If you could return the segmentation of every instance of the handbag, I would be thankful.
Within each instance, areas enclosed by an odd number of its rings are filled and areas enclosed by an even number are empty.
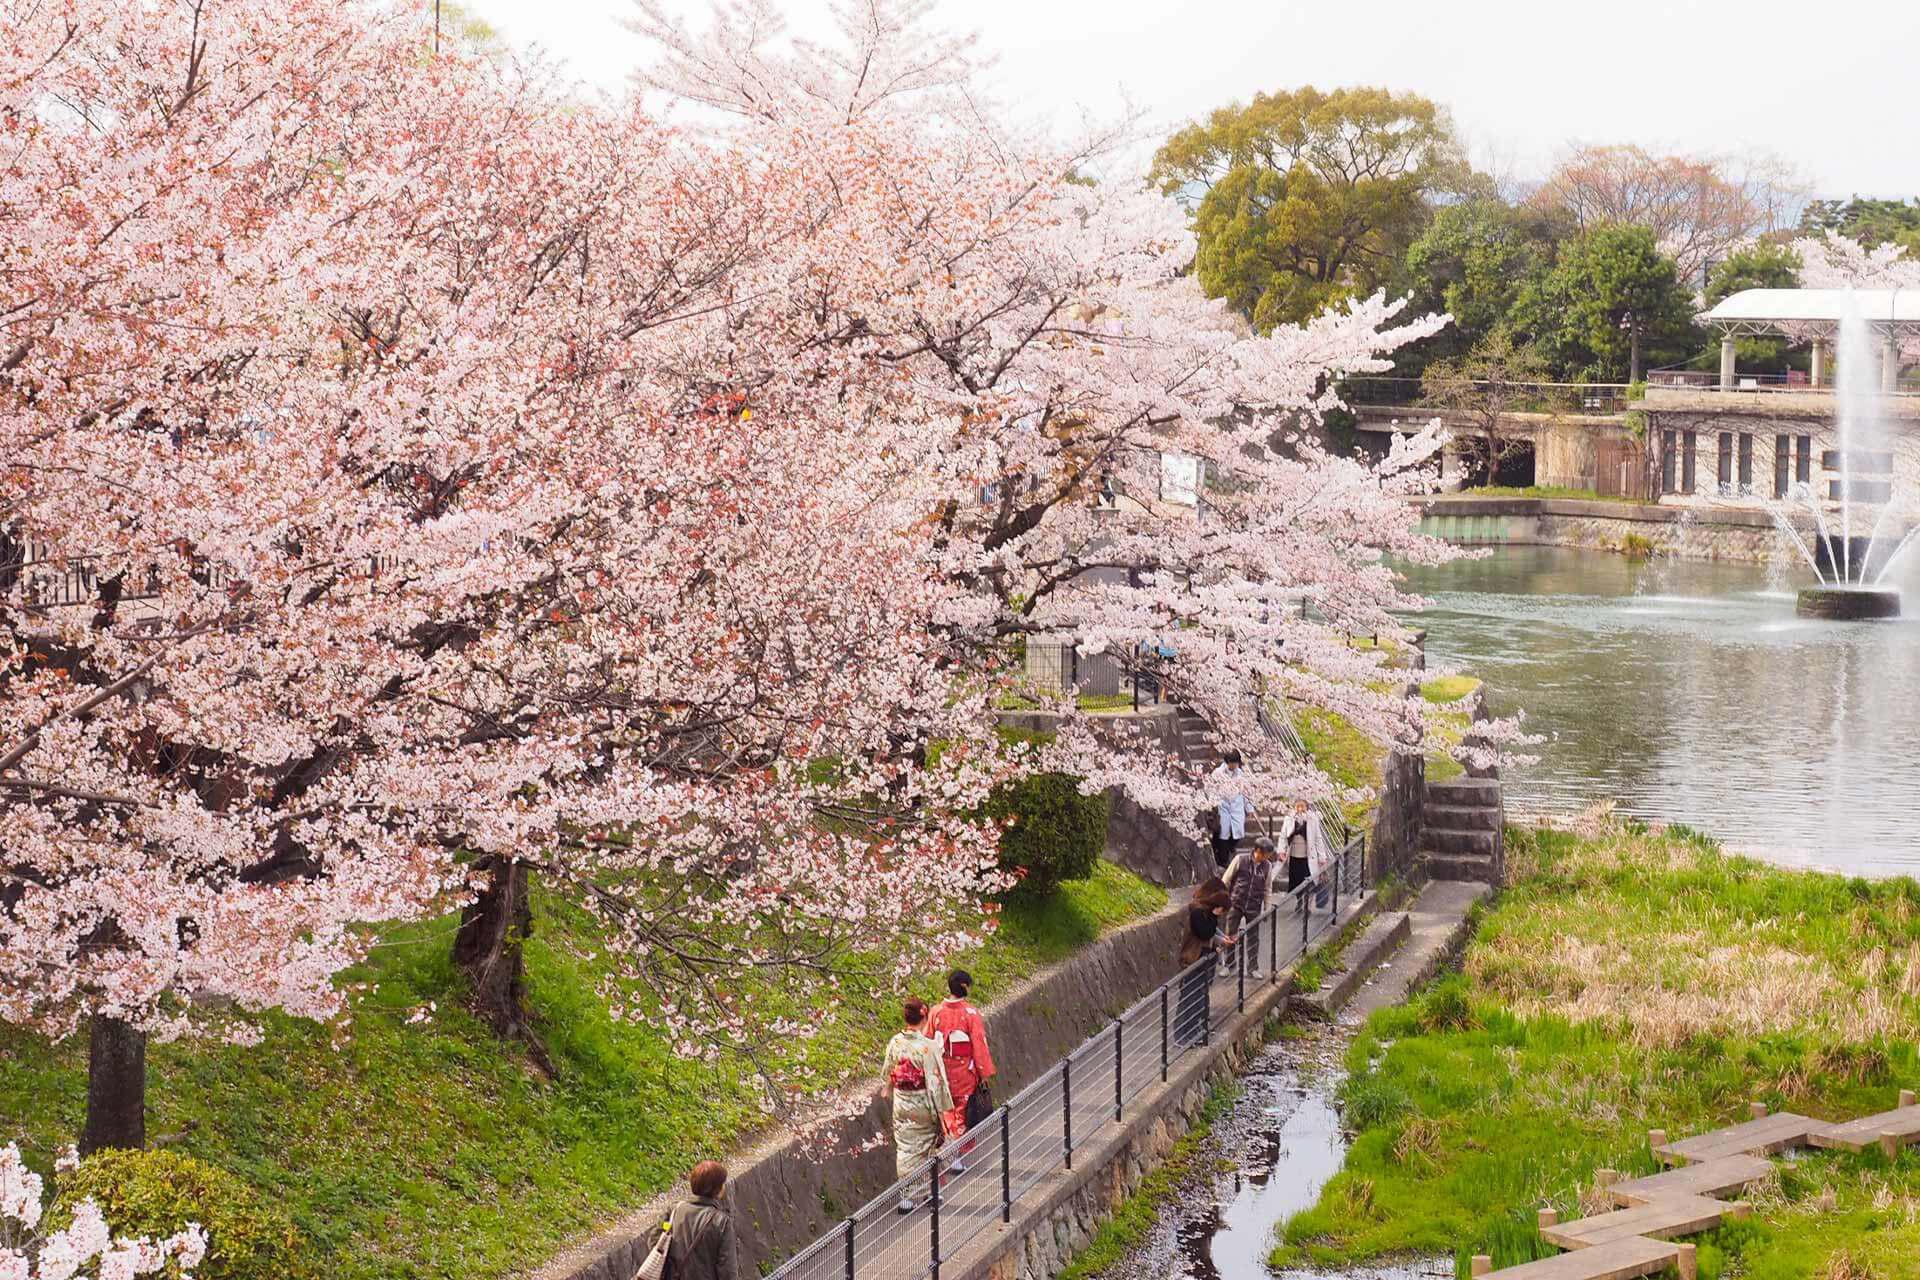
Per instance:
[[[661,1226],[658,1240],[645,1258],[635,1274],[634,1280],[670,1280],[670,1252],[672,1221],[671,1215]]]
[[[965,1121],[967,1129],[970,1130],[986,1122],[993,1114],[996,1109],[990,1088],[985,1081],[981,1081],[967,1100],[965,1108]]]

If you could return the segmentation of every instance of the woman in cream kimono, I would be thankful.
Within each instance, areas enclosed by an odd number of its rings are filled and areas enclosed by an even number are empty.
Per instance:
[[[904,1178],[938,1150],[943,1138],[943,1114],[954,1105],[938,1042],[925,1033],[929,1007],[917,997],[909,997],[903,1004],[904,1027],[887,1044],[881,1095],[892,1098],[897,1177]],[[903,1187],[898,1212],[911,1213],[916,1207],[910,1188]]]

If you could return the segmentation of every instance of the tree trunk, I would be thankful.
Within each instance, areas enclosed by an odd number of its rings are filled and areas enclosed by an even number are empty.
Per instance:
[[[146,1033],[122,1020],[97,1014],[91,1020],[89,1038],[89,1069],[86,1116],[78,1147],[82,1156],[104,1149],[141,1149],[145,1144]]]
[[[477,899],[465,908],[453,945],[453,959],[471,982],[470,1006],[503,1039],[524,1041],[539,1067],[551,1073],[553,1067],[534,1029],[526,1002],[523,944],[532,931],[528,868],[516,860],[487,854],[475,866],[489,877]]]

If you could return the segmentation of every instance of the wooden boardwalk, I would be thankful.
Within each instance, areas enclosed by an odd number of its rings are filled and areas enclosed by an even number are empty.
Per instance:
[[[1896,1109],[1845,1122],[1826,1122],[1791,1113],[1768,1113],[1762,1104],[1754,1103],[1750,1120],[1673,1142],[1661,1130],[1649,1131],[1649,1147],[1655,1158],[1672,1167],[1653,1175],[1622,1181],[1610,1170],[1598,1170],[1599,1186],[1618,1208],[1562,1224],[1552,1209],[1539,1212],[1540,1236],[1567,1253],[1494,1271],[1487,1256],[1475,1256],[1471,1274],[1521,1280],[1624,1280],[1663,1273],[1672,1266],[1687,1280],[1697,1276],[1696,1246],[1673,1239],[1711,1229],[1730,1217],[1743,1217],[1750,1211],[1744,1202],[1721,1199],[1766,1177],[1774,1170],[1770,1155],[1789,1148],[1809,1146],[1860,1151],[1876,1145],[1892,1157],[1902,1145],[1920,1142],[1920,1098],[1903,1089]]]

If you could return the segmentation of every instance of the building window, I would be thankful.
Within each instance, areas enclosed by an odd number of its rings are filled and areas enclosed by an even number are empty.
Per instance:
[[[1717,484],[1723,492],[1729,488],[1733,481],[1733,433],[1727,432],[1718,433]]]
[[[1697,469],[1697,433],[1691,429],[1683,432],[1682,473],[1682,491],[1687,494],[1692,494],[1696,491]]]
[[[1677,432],[1668,429],[1662,436],[1662,494],[1671,494],[1676,492]]]
[[[1806,435],[1801,435],[1796,438],[1795,483],[1811,485],[1811,437]]]
[[[1790,484],[1790,473],[1792,437],[1785,435],[1776,435],[1774,462],[1774,499],[1785,499],[1788,495]]]
[[[1738,434],[1739,484],[1741,493],[1751,493],[1753,489],[1754,438],[1751,433],[1743,432]]]

